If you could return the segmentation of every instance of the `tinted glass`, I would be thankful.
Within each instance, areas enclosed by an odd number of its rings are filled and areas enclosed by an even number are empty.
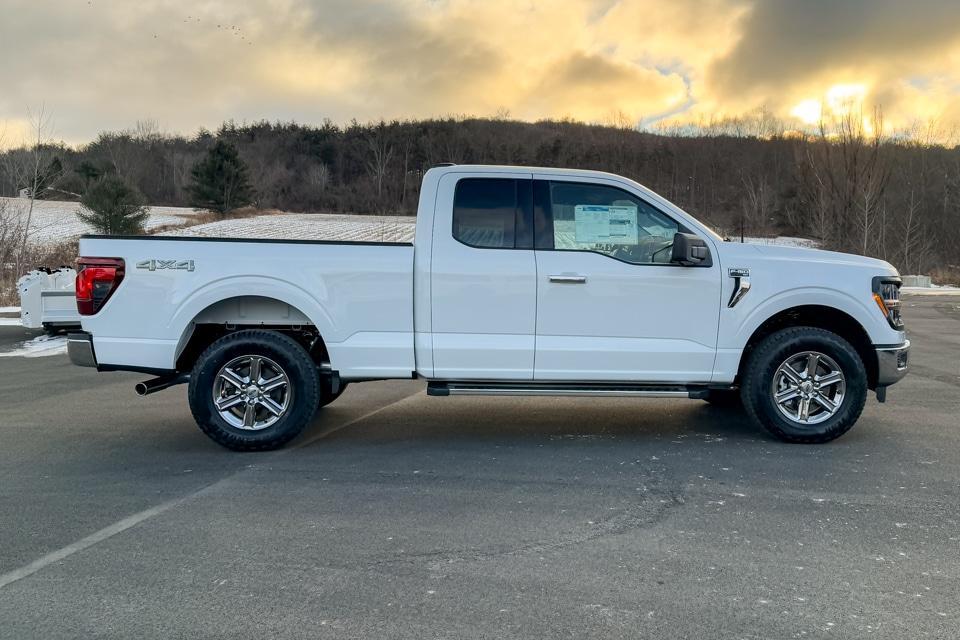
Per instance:
[[[472,247],[512,249],[517,247],[518,221],[521,206],[520,199],[527,199],[524,192],[518,200],[519,182],[530,183],[511,179],[470,178],[460,180],[457,184],[455,192],[453,214],[453,236],[459,241]],[[524,189],[529,192],[529,183]],[[525,233],[521,229],[521,237]]]
[[[538,233],[537,247],[549,248],[552,239],[552,248],[559,250],[583,250],[599,252],[623,261],[638,264],[670,263],[674,234],[685,229],[671,218],[640,199],[620,189],[603,185],[567,182],[550,182],[547,195],[543,186],[538,185],[535,216],[546,215],[545,196],[549,195],[549,221],[553,223],[551,232],[548,224],[540,225],[538,220],[538,230],[543,227],[549,235],[542,240]]]

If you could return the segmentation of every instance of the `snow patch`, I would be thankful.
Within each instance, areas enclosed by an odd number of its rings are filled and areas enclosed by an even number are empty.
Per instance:
[[[0,353],[0,357],[22,357],[31,358],[65,354],[67,349],[67,336],[53,336],[43,335],[21,343],[12,351]]]
[[[937,285],[933,285],[930,287],[901,287],[901,294],[918,295],[938,296],[947,295],[960,295],[960,287]]]
[[[0,307],[0,313],[21,313],[21,307],[9,306],[7,307]]]
[[[0,326],[21,326],[22,324],[21,318],[17,317],[13,318],[8,318],[0,317]]]

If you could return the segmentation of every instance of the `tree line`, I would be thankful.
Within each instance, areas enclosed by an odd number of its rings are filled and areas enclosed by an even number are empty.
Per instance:
[[[28,146],[0,153],[0,195],[13,195],[25,187],[37,186],[37,198],[79,199],[101,183],[124,184],[150,204],[229,209],[247,204],[261,208],[303,212],[337,212],[411,215],[415,214],[423,171],[442,162],[570,167],[608,171],[636,179],[728,236],[781,234],[816,238],[827,248],[881,257],[906,272],[960,271],[960,147],[936,144],[922,134],[884,137],[881,115],[850,112],[805,132],[790,131],[767,113],[670,130],[641,131],[625,126],[603,126],[570,121],[519,122],[507,119],[455,118],[339,125],[326,121],[317,126],[281,122],[225,123],[218,129],[189,136],[163,134],[153,122],[140,123],[134,130],[102,133],[93,142],[77,147],[44,143],[44,164],[33,175],[35,185],[22,185],[22,164],[36,161],[36,149]]]

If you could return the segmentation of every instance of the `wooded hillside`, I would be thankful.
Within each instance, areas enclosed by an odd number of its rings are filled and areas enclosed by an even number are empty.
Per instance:
[[[327,122],[319,126],[263,122],[241,125],[226,123],[216,132],[203,131],[192,137],[163,135],[149,122],[127,132],[105,133],[81,148],[47,144],[42,197],[79,196],[103,175],[115,174],[140,190],[150,204],[189,205],[190,170],[218,139],[234,144],[247,167],[257,206],[291,211],[414,214],[420,177],[427,168],[441,162],[507,164],[597,169],[622,174],[644,184],[730,236],[780,234],[820,238],[826,247],[881,257],[910,273],[960,266],[960,147],[948,148],[911,139],[883,139],[870,135],[862,119],[846,118],[812,134],[786,133],[775,123],[741,121],[665,134],[571,122],[522,122],[494,119],[447,119],[340,126]],[[28,148],[0,153],[0,195],[14,195],[26,185],[18,184],[18,165],[35,161]]]

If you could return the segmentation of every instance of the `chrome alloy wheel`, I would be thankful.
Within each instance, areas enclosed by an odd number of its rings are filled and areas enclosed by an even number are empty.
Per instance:
[[[835,415],[842,405],[846,388],[846,381],[843,372],[834,360],[825,354],[813,351],[806,351],[791,356],[781,364],[774,375],[771,392],[775,403],[780,412],[791,421],[803,425],[819,424]]]
[[[227,423],[236,428],[255,431],[265,429],[273,425],[288,411],[292,398],[292,389],[286,372],[275,362],[263,356],[246,355],[231,360],[220,369],[213,384],[213,403],[220,415]]]

